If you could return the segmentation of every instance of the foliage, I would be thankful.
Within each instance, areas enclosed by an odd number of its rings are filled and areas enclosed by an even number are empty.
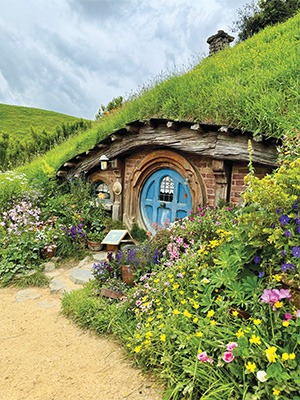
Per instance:
[[[64,142],[68,137],[73,136],[91,127],[91,122],[73,117],[43,110],[0,104],[1,125],[0,140],[0,168],[3,170],[30,162],[35,157],[46,152],[53,147]]]
[[[239,31],[238,37],[240,41],[244,41],[268,26],[283,22],[292,17],[300,10],[300,4],[299,0],[260,0],[257,5],[253,2],[245,5],[243,8],[238,10],[239,20],[235,22],[235,31]]]
[[[123,103],[123,97],[121,96],[114,98],[106,105],[108,106],[101,105],[95,117],[96,120],[98,120],[102,119],[105,115],[110,115],[108,114],[112,113],[117,109],[122,107]]]
[[[299,329],[300,323],[299,270],[300,251],[299,244],[299,194],[300,159],[291,162],[287,161],[272,175],[260,180],[249,174],[247,191],[244,195],[248,205],[234,209],[225,208],[218,209],[200,208],[197,213],[160,230],[150,242],[151,246],[164,244],[164,252],[159,265],[152,264],[150,270],[140,276],[134,287],[123,287],[125,297],[121,302],[99,298],[97,287],[107,285],[110,279],[109,262],[98,267],[99,274],[88,294],[82,295],[82,299],[88,319],[81,311],[81,306],[77,299],[80,294],[68,295],[66,312],[86,327],[90,327],[98,332],[111,332],[119,337],[136,363],[157,373],[166,383],[165,399],[216,399],[225,398],[241,400],[297,399],[300,387]],[[88,302],[92,302],[93,307],[88,307]],[[93,306],[96,299],[98,309]]]
[[[232,48],[218,53],[201,61],[193,70],[183,74],[174,74],[144,86],[140,91],[124,102],[123,106],[99,121],[93,124],[91,128],[66,140],[62,145],[56,146],[42,156],[36,158],[26,166],[19,168],[15,171],[25,173],[30,182],[37,181],[43,184],[50,178],[44,168],[45,163],[55,171],[67,160],[79,153],[94,147],[97,142],[115,130],[123,127],[130,121],[155,117],[179,119],[236,126],[257,134],[263,132],[268,136],[279,137],[293,132],[299,121],[298,64],[296,58],[299,42],[298,27],[300,14],[282,24],[267,28],[252,38]],[[30,124],[36,129],[21,113],[24,109],[30,116],[32,109],[16,108],[22,117],[15,115],[13,119],[9,114],[9,105],[2,111],[1,120],[15,121],[20,120],[25,121],[25,129],[30,130]],[[43,114],[44,127],[48,131],[46,124],[47,116]],[[49,125],[56,126],[51,120]]]

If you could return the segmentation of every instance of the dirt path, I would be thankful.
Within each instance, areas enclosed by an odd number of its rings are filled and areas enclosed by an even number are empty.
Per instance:
[[[16,295],[21,289],[13,288],[1,288],[0,293],[0,400],[126,400],[162,400],[162,392],[147,378],[142,375],[139,370],[132,367],[124,358],[124,354],[119,346],[109,339],[98,337],[91,333],[83,332],[72,323],[60,314],[60,298],[58,294],[51,294],[48,289],[32,289],[32,293],[41,296],[34,299],[21,299]]]

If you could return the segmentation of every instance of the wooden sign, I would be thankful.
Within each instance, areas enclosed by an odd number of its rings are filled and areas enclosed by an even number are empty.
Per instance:
[[[103,244],[112,245],[120,245],[120,243],[134,243],[134,241],[127,230],[111,230],[103,240],[101,243]]]

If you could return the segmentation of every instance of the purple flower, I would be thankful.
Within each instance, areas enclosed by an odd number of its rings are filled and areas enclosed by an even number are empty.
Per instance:
[[[295,265],[291,263],[283,263],[281,266],[281,270],[284,272],[288,270],[289,269],[294,270]]]
[[[294,257],[299,258],[300,258],[300,247],[296,246],[295,245],[292,249],[292,253]]]
[[[253,263],[254,261],[255,264],[259,264],[261,261],[261,257],[257,255],[254,257]]]
[[[265,274],[264,271],[259,271],[258,276],[260,279],[264,277]]]
[[[287,256],[285,255],[287,254],[285,250],[282,250],[281,253],[283,256]]]
[[[300,224],[300,219],[298,216],[295,220],[295,221],[299,226]]]
[[[296,200],[292,207],[295,211],[296,210],[298,209],[298,203]]]
[[[288,230],[287,229],[284,233],[286,237],[291,237],[292,235],[292,233]]]
[[[287,215],[282,215],[279,219],[280,223],[283,225],[285,225],[289,223],[290,219]]]
[[[293,318],[292,314],[288,313],[286,313],[284,317],[286,319],[284,320],[289,320]]]

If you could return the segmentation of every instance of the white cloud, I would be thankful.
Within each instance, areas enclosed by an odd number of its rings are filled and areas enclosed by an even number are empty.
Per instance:
[[[163,71],[179,68],[190,63],[192,59],[208,52],[207,38],[221,28],[229,32],[229,27],[237,17],[234,11],[248,1],[233,0],[210,0],[153,0],[149,1],[129,0],[0,0],[0,32],[1,36],[0,49],[0,83],[0,102],[38,107],[89,118],[93,118],[100,104],[106,104],[114,97],[130,93]]]

